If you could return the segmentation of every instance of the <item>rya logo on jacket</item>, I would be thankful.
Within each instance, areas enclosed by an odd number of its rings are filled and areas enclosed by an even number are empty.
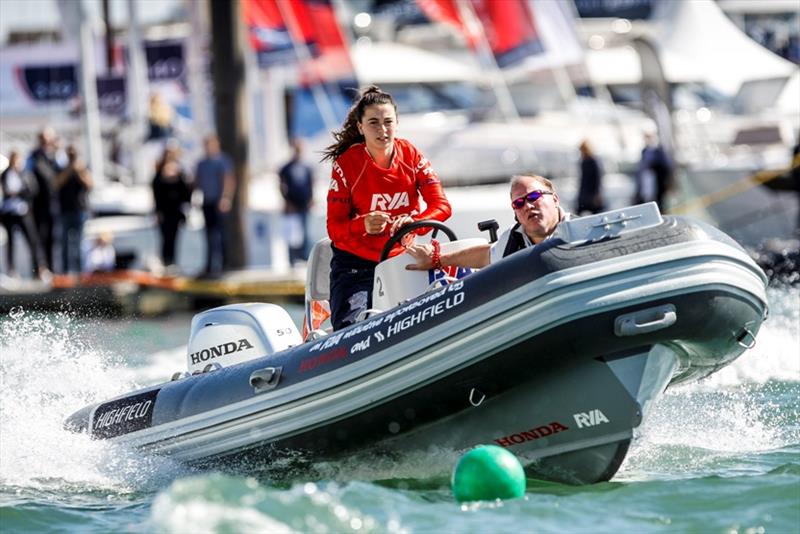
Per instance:
[[[410,205],[409,197],[407,192],[398,192],[393,194],[383,193],[377,193],[373,194],[371,204],[370,211],[378,210],[387,211],[403,207],[409,207]]]

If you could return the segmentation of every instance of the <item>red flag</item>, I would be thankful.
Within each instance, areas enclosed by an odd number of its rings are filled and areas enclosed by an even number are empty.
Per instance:
[[[303,60],[300,73],[301,83],[308,84],[353,77],[354,70],[350,60],[347,44],[338,22],[330,0],[244,0],[243,12],[252,45],[259,55],[259,62],[262,66]],[[292,47],[303,47],[299,51]]]
[[[543,46],[536,30],[535,22],[527,0],[416,0],[423,11],[434,20],[452,25],[462,32],[470,45],[474,48],[480,40],[480,31],[473,30],[474,22],[479,23],[498,64],[501,68],[513,65],[528,56],[541,53]],[[471,17],[478,20],[470,21]]]
[[[296,61],[296,56],[293,49],[292,38],[282,16],[275,0],[243,0],[242,11],[250,45],[257,54],[259,63],[263,67]]]
[[[506,0],[502,1],[486,0],[472,0],[475,11],[484,28],[490,46],[499,66],[503,68],[519,62],[527,56],[541,53],[543,48],[535,27],[533,16],[526,0]]]
[[[433,20],[453,26],[461,32],[467,40],[468,45],[472,48],[476,48],[481,36],[471,29],[462,19],[457,2],[459,0],[417,0],[418,5],[426,16]]]
[[[305,65],[301,74],[301,82],[305,84],[319,83],[332,80],[354,79],[354,68],[351,61],[346,40],[337,19],[331,0],[290,0],[302,29],[304,40],[312,51],[313,63],[309,65]]]

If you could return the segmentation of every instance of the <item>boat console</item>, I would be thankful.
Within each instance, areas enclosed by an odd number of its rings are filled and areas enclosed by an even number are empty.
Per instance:
[[[407,270],[405,266],[415,262],[405,252],[379,263],[375,270],[375,279],[373,289],[373,307],[378,310],[385,311],[401,303],[416,297],[428,291],[440,288],[456,279],[462,278],[472,273],[474,269],[467,268],[447,267],[442,270],[430,269],[426,271]],[[441,243],[441,250],[444,254],[487,243],[485,238],[470,238],[456,241]]]

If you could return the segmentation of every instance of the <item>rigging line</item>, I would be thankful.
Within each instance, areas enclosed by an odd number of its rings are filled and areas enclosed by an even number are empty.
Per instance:
[[[675,214],[683,214],[691,212],[714,205],[736,195],[744,192],[757,186],[762,185],[798,168],[799,164],[794,167],[778,171],[760,171],[748,176],[742,178],[733,183],[722,188],[692,200],[686,201],[670,209],[670,213]]]

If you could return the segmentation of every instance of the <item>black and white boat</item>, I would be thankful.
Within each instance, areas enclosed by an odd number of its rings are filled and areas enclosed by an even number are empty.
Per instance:
[[[66,420],[67,428],[194,464],[269,463],[292,453],[306,458],[334,460],[356,452],[411,453],[435,448],[462,451],[479,444],[496,444],[512,450],[533,477],[576,483],[592,483],[613,477],[652,402],[669,386],[702,378],[727,365],[752,346],[767,312],[766,277],[742,248],[714,227],[686,218],[661,216],[653,203],[566,221],[546,244],[522,251],[475,273],[435,280],[435,273],[405,271],[409,259],[401,255],[378,265],[373,302],[386,311],[375,311],[351,327],[329,334],[314,330],[305,343],[286,311],[271,304],[229,305],[199,313],[193,320],[188,351],[189,371],[167,382],[81,409]],[[329,244],[317,244],[309,266],[308,300],[326,298]],[[428,290],[407,299],[415,284]]]

